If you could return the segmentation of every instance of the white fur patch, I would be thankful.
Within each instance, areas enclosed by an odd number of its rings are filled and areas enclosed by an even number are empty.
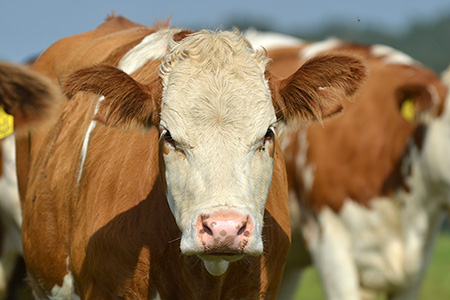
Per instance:
[[[310,221],[308,225],[307,240],[309,244],[314,263],[321,277],[324,290],[328,299],[360,300],[358,289],[358,279],[357,270],[353,259],[352,248],[352,239],[344,225],[337,215],[330,208],[326,207],[318,213],[318,224],[314,221]]]
[[[6,290],[8,281],[10,280],[14,270],[16,260],[22,253],[21,230],[21,224],[22,220],[16,172],[15,145],[15,139],[14,134],[0,140],[0,147],[2,147],[0,163],[2,163],[3,171],[0,175],[0,220],[3,226],[2,247],[0,250],[0,299]]]
[[[314,57],[326,51],[339,47],[342,43],[343,42],[338,39],[334,38],[331,38],[324,41],[313,43],[308,45],[301,50],[299,56],[305,59],[309,59]]]
[[[86,157],[91,133],[95,127],[97,122],[94,120],[92,120],[85,135],[85,136],[82,147],[81,156],[81,160],[79,172],[77,181],[78,185],[81,179],[81,178]],[[104,96],[101,96],[98,101],[95,108],[94,112],[94,116],[97,114],[100,104],[105,98]]]
[[[75,294],[75,290],[73,277],[72,276],[70,271],[68,274],[66,274],[63,280],[63,284],[62,286],[56,285],[52,288],[49,298],[51,300],[80,300],[79,296]]]
[[[402,242],[402,227],[400,214],[400,206],[391,199],[384,199],[380,198],[371,200],[371,209],[366,208],[349,199],[345,203],[340,213],[340,217],[349,233],[352,241],[352,250],[356,264],[360,270],[360,279],[364,286],[377,289],[382,289],[387,287],[391,284],[398,285],[402,285],[405,279],[404,266],[405,259],[404,254],[404,245]]]
[[[278,33],[272,32],[265,32],[259,31],[253,28],[250,28],[243,33],[244,37],[252,44],[254,48],[259,47],[263,47],[266,49],[272,49],[286,47],[294,47],[300,45],[305,42],[302,39]]]
[[[21,213],[17,179],[16,168],[15,145],[15,135],[10,135],[0,141],[0,147],[2,147],[2,157],[0,161],[3,163],[3,172],[0,176],[0,216],[2,216],[4,223],[11,223],[11,225],[20,228],[22,220]],[[4,221],[6,217],[8,220]]]
[[[314,164],[308,162],[308,158],[307,154],[309,145],[307,136],[308,130],[305,129],[298,132],[298,153],[296,159],[296,171],[302,173],[301,176],[303,178],[303,182],[304,188],[306,193],[310,193],[312,189],[314,182],[314,174],[316,168]]]
[[[389,65],[390,64],[411,65],[418,64],[418,62],[408,55],[391,47],[385,45],[377,44],[378,45],[373,45],[371,48],[371,52],[373,56],[378,57],[384,57],[384,63]]]
[[[124,56],[119,63],[118,68],[122,70],[127,74],[131,74],[148,62],[148,61],[158,59],[163,57],[167,54],[168,50],[168,46],[174,35],[182,31],[182,29],[176,28],[168,28],[166,29],[162,29],[145,37],[140,43],[132,49],[126,54]]]

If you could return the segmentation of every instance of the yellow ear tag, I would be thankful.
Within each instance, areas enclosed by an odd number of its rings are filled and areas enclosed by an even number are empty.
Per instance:
[[[402,102],[400,113],[402,117],[407,121],[410,122],[414,121],[415,117],[415,113],[414,100],[409,98]]]
[[[13,116],[6,113],[3,108],[4,107],[0,106],[0,140],[12,134],[13,132]]]

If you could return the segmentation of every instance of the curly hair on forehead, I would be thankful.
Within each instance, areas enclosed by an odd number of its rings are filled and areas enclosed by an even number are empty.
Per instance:
[[[160,70],[160,74],[164,81],[172,70],[174,65],[188,58],[192,60],[198,67],[209,70],[223,70],[237,67],[245,69],[251,65],[257,66],[260,72],[264,72],[266,65],[269,60],[263,51],[255,51],[238,30],[230,31],[222,31],[203,30],[188,35],[180,42],[172,41],[169,46],[169,53],[163,61]]]

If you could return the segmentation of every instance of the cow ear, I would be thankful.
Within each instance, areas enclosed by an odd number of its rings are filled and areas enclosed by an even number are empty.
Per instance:
[[[396,96],[400,113],[403,119],[409,122],[430,120],[441,114],[443,111],[443,102],[439,100],[439,94],[436,90],[432,90],[424,84],[410,84],[406,85],[402,85],[396,89]]]
[[[52,120],[56,114],[61,104],[65,99],[57,84],[52,81],[47,77],[37,72],[26,66],[4,62],[0,62],[0,104],[6,112],[14,117],[14,125],[16,130],[23,130],[43,121]]]
[[[328,54],[315,57],[311,59],[304,64],[293,74],[289,77],[285,79],[276,78],[270,74],[266,75],[269,81],[273,102],[278,119],[282,120],[286,123],[295,123],[298,121],[312,121],[316,120],[320,122],[324,119],[334,115],[342,111],[343,107],[342,100],[353,96],[362,85],[366,77],[366,68],[363,62],[359,58],[349,55],[336,55]]]
[[[77,92],[82,91],[95,93],[103,96],[99,102],[97,111],[94,119],[109,126],[127,129],[147,129],[152,126],[159,126],[159,117],[161,90],[159,79],[148,86],[143,85],[136,81],[129,75],[113,66],[105,65],[97,65],[76,71],[64,80],[64,88],[66,95],[70,98]]]

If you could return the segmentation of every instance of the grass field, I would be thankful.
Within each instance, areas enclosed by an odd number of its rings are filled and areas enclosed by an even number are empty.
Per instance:
[[[427,273],[420,293],[419,300],[445,300],[450,299],[450,233],[447,232],[440,235],[437,241],[429,269]],[[304,274],[295,296],[295,300],[325,300],[317,273],[314,268],[309,268]],[[385,297],[379,297],[378,300],[385,300]]]

